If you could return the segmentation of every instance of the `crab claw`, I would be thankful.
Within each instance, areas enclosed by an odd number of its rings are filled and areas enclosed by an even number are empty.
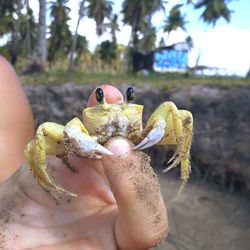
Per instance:
[[[134,147],[134,150],[142,150],[150,147],[156,144],[163,138],[165,134],[165,130],[166,124],[164,121],[158,121],[154,127],[147,135],[138,145]]]
[[[104,155],[113,155],[113,153],[98,143],[95,138],[87,134],[82,132],[80,128],[66,128],[66,126],[64,131],[66,140],[65,146],[68,150],[71,153],[79,157],[91,159],[101,159],[103,154]]]

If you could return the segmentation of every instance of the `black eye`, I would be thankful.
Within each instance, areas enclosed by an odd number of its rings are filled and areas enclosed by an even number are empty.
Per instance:
[[[134,93],[135,95],[134,90],[132,87],[129,87],[126,92],[126,97],[127,101],[132,101],[134,98]]]
[[[104,98],[104,93],[102,89],[101,88],[97,88],[95,92],[96,94],[96,100],[100,103],[102,103]]]

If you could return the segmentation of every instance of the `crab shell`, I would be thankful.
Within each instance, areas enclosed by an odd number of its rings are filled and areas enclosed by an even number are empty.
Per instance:
[[[142,131],[142,118],[143,106],[135,104],[128,103],[116,104],[109,104],[105,103],[84,109],[82,113],[83,117],[83,122],[87,130],[91,136],[97,137],[98,143],[103,144],[113,137],[118,136],[124,137],[130,139],[133,143],[137,143],[140,140]]]

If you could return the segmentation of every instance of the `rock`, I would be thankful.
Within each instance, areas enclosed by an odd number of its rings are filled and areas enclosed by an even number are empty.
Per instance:
[[[203,86],[194,86],[168,92],[164,89],[157,89],[147,85],[144,87],[136,87],[136,103],[144,104],[144,123],[148,119],[153,110],[162,102],[170,100],[176,103],[179,109],[186,109],[192,111],[194,118],[194,125],[195,129],[192,150],[192,164],[194,172],[193,176],[198,176],[212,181],[217,183],[223,188],[231,190],[236,190],[248,194],[250,194],[250,120],[250,87],[219,88]],[[91,85],[77,85],[72,83],[68,83],[61,86],[25,86],[25,90],[31,103],[35,119],[37,125],[45,121],[51,121],[64,124],[75,116],[81,118],[82,109],[86,107],[87,100],[89,95],[95,86]],[[174,148],[157,146],[147,151],[151,154],[153,165],[164,169],[172,151],[167,150]],[[118,87],[125,93],[126,85]]]

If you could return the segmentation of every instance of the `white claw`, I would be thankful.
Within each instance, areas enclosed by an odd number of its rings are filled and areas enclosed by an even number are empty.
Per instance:
[[[149,140],[148,136],[147,138],[146,136],[138,145],[134,147],[135,151],[137,149],[139,149],[146,144]]]
[[[98,152],[102,154],[109,155],[113,155],[113,153],[104,147],[97,143],[96,142],[96,146],[94,151]]]
[[[113,153],[98,143],[96,141],[94,138],[87,134],[83,133],[82,132],[80,128],[65,128],[65,132],[69,138],[71,138],[77,145],[76,150],[80,150],[83,154],[85,154],[87,158],[93,156],[94,156],[95,159],[101,159],[103,154],[104,155],[113,155]],[[102,155],[98,155],[99,154],[100,154]]]
[[[162,173],[165,173],[169,171],[175,167],[176,167],[176,164],[171,164],[170,166],[163,170],[162,169]]]
[[[162,171],[163,173],[167,172],[172,169],[176,167],[180,162],[181,160],[179,158],[175,158],[174,162],[172,164]]]
[[[168,160],[167,164],[171,163],[177,156],[177,150],[172,157]]]
[[[156,144],[162,139],[165,134],[165,122],[163,123],[157,123],[157,124],[148,134],[138,145],[134,147],[134,150],[142,150],[152,146]]]

